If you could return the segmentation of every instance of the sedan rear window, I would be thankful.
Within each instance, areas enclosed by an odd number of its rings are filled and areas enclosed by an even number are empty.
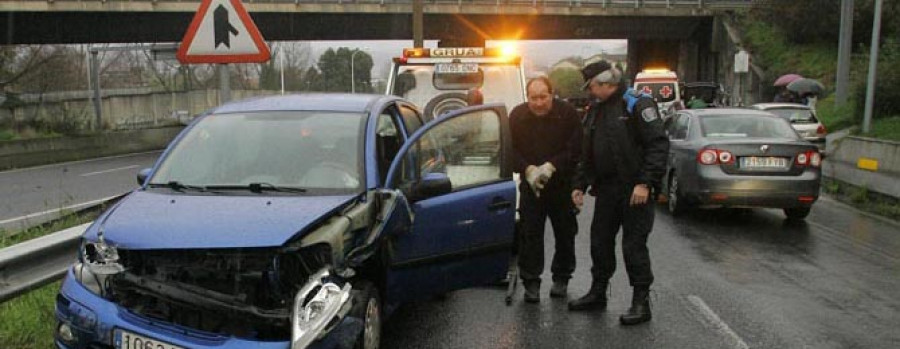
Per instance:
[[[799,137],[787,121],[778,118],[755,115],[709,115],[700,118],[703,135],[708,138],[777,138],[798,139]]]

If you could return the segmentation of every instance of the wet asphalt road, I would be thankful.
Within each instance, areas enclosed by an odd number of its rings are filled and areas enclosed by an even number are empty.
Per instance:
[[[125,193],[137,187],[136,174],[140,169],[151,167],[159,156],[161,151],[71,162],[0,172],[0,228],[15,231],[47,221],[58,216],[60,211],[71,211],[95,204],[100,200]]]
[[[654,229],[649,242],[655,275],[652,323],[624,329],[618,323],[618,316],[630,303],[630,291],[619,251],[619,267],[613,279],[610,304],[605,312],[568,313],[565,300],[549,298],[549,261],[545,272],[540,305],[523,303],[520,288],[515,302],[509,308],[503,303],[505,288],[485,288],[455,291],[443,299],[402,306],[386,324],[383,344],[385,348],[822,348],[899,348],[900,340],[900,224],[864,214],[825,197],[818,202],[806,222],[786,223],[780,210],[721,210],[699,211],[674,219],[659,205]],[[578,265],[569,288],[569,298],[582,295],[590,285],[589,224],[592,201],[579,217],[579,234],[576,240]],[[552,235],[548,230],[546,247],[552,247]]]

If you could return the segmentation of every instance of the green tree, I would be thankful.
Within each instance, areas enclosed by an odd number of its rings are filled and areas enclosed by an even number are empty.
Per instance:
[[[562,98],[580,97],[583,93],[580,88],[583,84],[583,78],[579,70],[567,68],[559,68],[561,69],[556,69],[550,72],[549,77],[554,86],[556,94]]]
[[[371,79],[371,70],[373,66],[373,61],[371,56],[366,52],[354,50],[345,47],[341,47],[336,50],[330,48],[323,53],[320,57],[317,65],[318,71],[321,75],[321,82],[316,90],[331,92],[351,92],[351,56],[355,54],[352,59],[356,89],[356,92],[372,92]]]

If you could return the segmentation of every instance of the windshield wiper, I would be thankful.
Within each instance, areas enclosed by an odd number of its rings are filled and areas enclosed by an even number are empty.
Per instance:
[[[215,185],[205,187],[208,189],[235,190],[248,190],[255,193],[260,193],[264,191],[269,191],[293,193],[304,193],[308,191],[303,188],[295,187],[277,186],[270,183],[259,182],[255,182],[247,185]]]
[[[166,187],[176,191],[183,192],[185,189],[197,191],[204,192],[208,191],[208,188],[204,186],[192,185],[184,184],[178,181],[170,181],[166,183],[149,183],[148,186],[154,188]]]

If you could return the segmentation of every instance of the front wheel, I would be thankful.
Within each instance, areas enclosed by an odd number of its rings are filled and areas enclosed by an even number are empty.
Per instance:
[[[784,208],[784,212],[788,219],[795,220],[802,220],[806,218],[809,214],[811,210],[811,207],[802,207],[798,208]]]
[[[362,319],[364,323],[364,327],[362,332],[358,338],[355,347],[357,349],[376,349],[380,347],[382,324],[382,304],[380,295],[377,288],[370,282],[363,280],[355,283],[353,292],[354,304],[350,315]]]

